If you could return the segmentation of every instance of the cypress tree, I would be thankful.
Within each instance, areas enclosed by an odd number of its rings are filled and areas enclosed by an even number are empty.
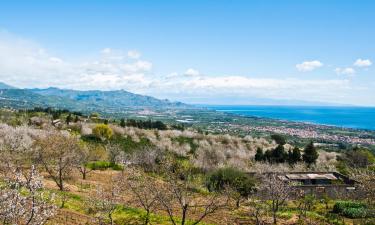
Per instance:
[[[289,150],[288,155],[288,160],[290,164],[294,164],[298,162],[299,161],[301,161],[301,152],[299,148],[297,147],[296,146],[293,150]]]
[[[312,141],[305,147],[303,157],[303,161],[309,165],[309,166],[316,163],[316,161],[319,155]]]
[[[255,155],[255,161],[263,161],[265,158],[264,154],[262,149],[258,147]]]
[[[122,118],[120,122],[120,126],[123,127],[127,126],[126,125],[125,119]]]

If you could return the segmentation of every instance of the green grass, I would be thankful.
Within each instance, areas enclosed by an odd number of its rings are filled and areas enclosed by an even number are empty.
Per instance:
[[[94,162],[90,162],[85,166],[88,168],[94,170],[104,170],[111,169],[116,170],[118,171],[123,169],[124,168],[120,165],[113,163],[112,163],[105,161],[96,161]]]

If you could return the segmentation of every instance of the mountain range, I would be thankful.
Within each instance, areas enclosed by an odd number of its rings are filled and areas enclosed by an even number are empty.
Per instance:
[[[89,91],[83,91],[67,89],[61,89],[52,87],[44,89],[20,89],[0,82],[0,107],[22,108],[45,107],[51,107],[67,109],[74,111],[89,112],[95,111],[102,112],[120,112],[129,109],[151,109],[186,108],[190,108],[192,106],[179,102],[172,102],[168,100],[161,100],[153,97],[142,95],[132,93],[124,90],[108,91],[93,90]]]

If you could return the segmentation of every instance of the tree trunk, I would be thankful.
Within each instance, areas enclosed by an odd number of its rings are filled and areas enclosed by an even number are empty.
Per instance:
[[[146,214],[145,223],[143,224],[148,225],[149,223],[150,217],[149,219],[150,215],[150,211],[148,210],[147,209]]]
[[[181,225],[185,225],[186,216],[188,207],[189,206],[185,205],[183,207],[182,213],[183,215],[182,216]]]
[[[58,184],[60,192],[61,191],[65,190],[64,189],[63,183],[62,172],[63,171],[59,170],[59,184]]]

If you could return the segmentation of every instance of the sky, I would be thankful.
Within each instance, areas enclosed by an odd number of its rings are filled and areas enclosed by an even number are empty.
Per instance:
[[[258,104],[269,99],[275,104],[285,102],[306,102],[369,106],[375,106],[375,5],[375,1],[335,0],[272,0],[160,0],[156,1],[138,0],[53,0],[5,0],[0,2],[0,81],[22,88],[49,87],[69,88],[83,90],[115,90],[122,89],[137,93],[189,103],[206,104]]]

